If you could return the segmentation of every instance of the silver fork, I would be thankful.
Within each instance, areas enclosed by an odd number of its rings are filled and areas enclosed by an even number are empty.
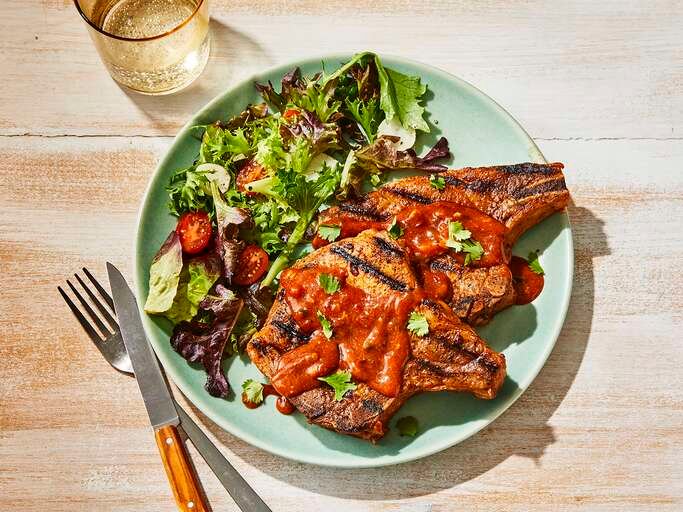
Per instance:
[[[90,322],[60,285],[58,289],[62,297],[78,321],[100,352],[113,368],[131,376],[134,376],[131,362],[122,339],[119,326],[114,317],[114,303],[110,295],[86,268],[82,268],[83,272],[109,308],[105,307],[94,292],[88,287],[78,274],[74,274],[77,281],[105,320],[109,327],[104,323],[78,289],[67,279],[67,284],[92,322]],[[268,507],[178,403],[173,400],[180,419],[180,427],[212,470],[241,510],[245,512],[273,512]]]

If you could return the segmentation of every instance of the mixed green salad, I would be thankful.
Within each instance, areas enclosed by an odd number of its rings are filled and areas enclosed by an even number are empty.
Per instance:
[[[418,76],[410,76],[384,66],[378,55],[364,51],[329,74],[324,70],[313,76],[303,76],[298,67],[284,76],[278,91],[271,82],[255,85],[265,102],[249,106],[234,118],[194,128],[201,142],[196,160],[191,166],[175,171],[168,182],[169,210],[179,221],[151,263],[149,293],[145,305],[146,313],[164,316],[174,324],[171,345],[188,361],[202,363],[208,374],[206,388],[211,395],[225,397],[230,389],[221,369],[222,356],[240,350],[262,323],[270,307],[280,272],[311,249],[309,242],[316,235],[333,242],[340,234],[339,226],[317,226],[316,213],[339,200],[350,199],[381,184],[392,170],[415,169],[434,174],[446,168],[435,161],[449,156],[448,142],[443,137],[422,158],[413,150],[417,132],[430,132],[423,104],[426,87]]]

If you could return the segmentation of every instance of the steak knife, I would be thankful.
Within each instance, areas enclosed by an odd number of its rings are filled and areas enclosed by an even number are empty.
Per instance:
[[[136,379],[146,407],[169,482],[179,509],[183,512],[208,512],[209,510],[201,491],[196,474],[191,464],[177,428],[180,422],[167,385],[151,347],[146,339],[135,298],[122,275],[111,263],[106,263],[116,312],[125,346],[131,360]]]

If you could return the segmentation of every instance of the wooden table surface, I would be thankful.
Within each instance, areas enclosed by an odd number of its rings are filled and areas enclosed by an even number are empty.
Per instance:
[[[214,48],[208,68],[199,81],[182,93],[166,97],[145,97],[121,90],[107,75],[70,0],[4,0],[0,20],[0,68],[5,76],[0,87],[0,269],[0,509],[4,511],[175,511],[135,381],[111,371],[72,318],[55,290],[62,280],[85,264],[103,278],[105,258],[119,264],[129,276],[137,207],[149,176],[185,119],[212,96],[265,67],[312,54],[370,49],[422,60],[469,80],[507,108],[536,140],[547,158],[564,162],[573,202],[569,210],[576,250],[575,281],[567,320],[549,361],[523,397],[492,425],[459,445],[421,461],[383,469],[357,470],[323,469],[287,461],[246,445],[196,414],[230,460],[276,511],[427,511],[508,510],[671,511],[683,509],[683,137],[683,1],[425,1],[390,0],[332,2],[261,0],[212,2]],[[237,510],[203,462],[198,467],[215,511]]]

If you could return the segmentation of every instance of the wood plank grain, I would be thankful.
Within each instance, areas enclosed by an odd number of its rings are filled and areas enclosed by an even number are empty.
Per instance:
[[[540,141],[548,159],[565,161],[567,179],[574,201],[570,211],[576,249],[576,278],[567,320],[552,356],[528,391],[503,416],[479,434],[449,450],[415,463],[370,470],[335,470],[297,464],[267,454],[218,429],[200,413],[193,411],[230,460],[275,511],[313,510],[390,511],[512,510],[673,511],[683,508],[683,460],[676,456],[683,441],[683,399],[678,391],[683,360],[679,337],[683,329],[683,245],[678,235],[683,219],[683,145],[668,141]],[[175,511],[135,381],[111,370],[80,330],[56,292],[57,284],[85,264],[103,278],[105,259],[110,259],[129,275],[136,214],[141,194],[156,162],[170,142],[168,138],[76,137],[0,137],[0,266],[3,270],[3,306],[0,311],[0,509],[12,511]],[[214,510],[237,510],[203,463],[197,468]]]
[[[324,3],[313,0],[286,1],[268,0],[260,2],[214,0],[212,4],[214,51],[204,76],[188,90],[170,97],[148,97],[122,91],[107,75],[70,0],[10,0],[0,19],[0,63],[4,72],[0,134],[71,135],[171,135],[203,104],[220,92],[272,64],[282,63],[306,56],[372,49],[424,61],[467,79],[509,109],[533,136],[548,138],[683,138],[683,30],[683,3],[679,1],[625,2],[620,0],[556,2],[551,5],[541,0],[476,2],[450,1],[416,2],[385,0]]]

